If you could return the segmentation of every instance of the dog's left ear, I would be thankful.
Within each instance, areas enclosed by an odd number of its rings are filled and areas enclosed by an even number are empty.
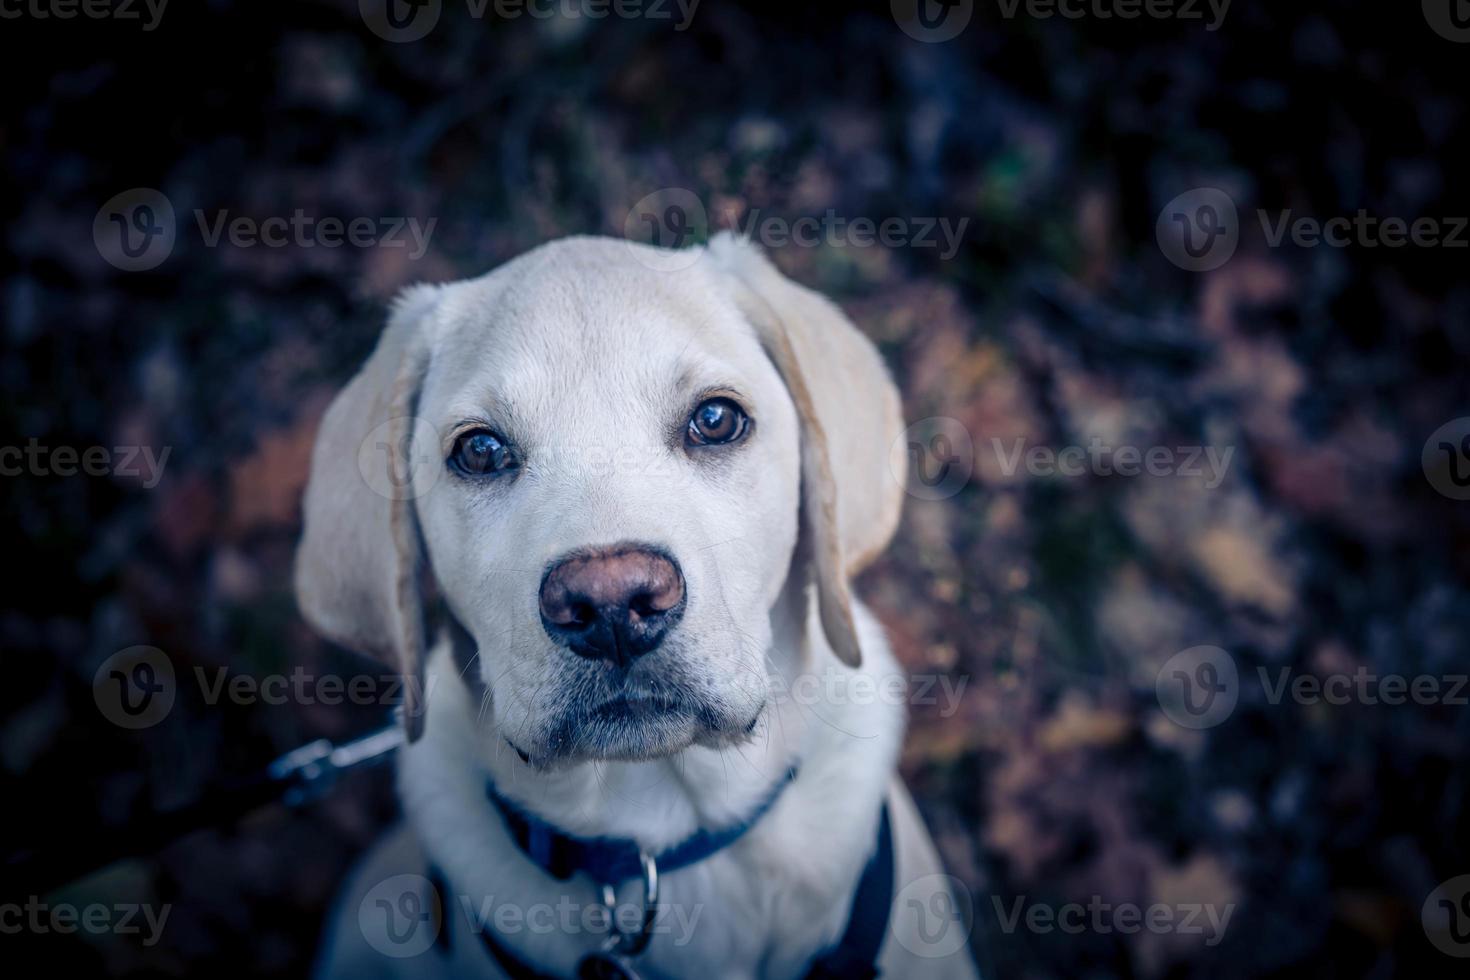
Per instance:
[[[756,328],[795,405],[801,425],[802,534],[807,536],[823,631],[836,655],[851,667],[861,664],[861,654],[851,609],[849,579],[873,561],[891,539],[900,517],[907,460],[899,437],[903,427],[900,397],[875,347],[831,301],[783,276],[753,245],[726,232],[712,238],[708,255],[731,282],[735,303]]]

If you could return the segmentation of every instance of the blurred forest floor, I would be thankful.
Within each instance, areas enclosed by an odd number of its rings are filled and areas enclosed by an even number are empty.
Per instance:
[[[11,576],[0,610],[0,772],[9,838],[62,847],[141,808],[170,805],[316,736],[349,737],[380,720],[372,708],[210,705],[187,689],[164,722],[136,734],[112,727],[92,703],[92,675],[110,654],[137,643],[163,648],[179,670],[360,672],[363,663],[317,639],[295,612],[288,579],[310,442],[325,402],[371,348],[391,296],[406,284],[478,274],[532,246],[567,233],[622,234],[633,203],[662,188],[691,190],[717,228],[733,216],[970,219],[958,249],[790,245],[769,250],[786,273],[836,299],[880,346],[900,381],[909,419],[952,418],[973,438],[973,475],[953,497],[909,500],[897,542],[859,583],[910,669],[967,680],[959,703],[915,707],[903,765],[952,872],[973,890],[977,953],[992,978],[1448,974],[1455,962],[1427,946],[1419,906],[1440,881],[1469,871],[1466,761],[1470,708],[1273,702],[1256,673],[1453,675],[1467,671],[1469,505],[1434,492],[1419,464],[1429,434],[1470,409],[1470,298],[1464,250],[1273,247],[1250,216],[1259,208],[1310,215],[1468,215],[1464,82],[1470,49],[1434,35],[1415,4],[1237,2],[1219,31],[1179,22],[1009,21],[989,4],[956,41],[924,45],[899,30],[885,5],[807,5],[776,15],[705,0],[686,32],[652,20],[472,22],[455,3],[425,41],[389,45],[365,30],[352,0],[263,5],[221,1],[169,9],[156,32],[111,22],[6,22],[4,330],[5,445],[172,447],[163,479],[6,477]],[[328,897],[350,861],[395,814],[386,773],[374,773],[300,813],[267,812],[239,827],[199,834],[75,886],[76,900],[171,902],[166,940],[149,948],[128,937],[5,937],[91,975],[300,974],[308,966]],[[206,213],[436,218],[429,249],[208,247],[190,215]],[[1021,897],[1031,904],[1208,902],[1236,909],[1218,946],[1189,935],[1007,932],[993,902]],[[1007,464],[1011,446],[1084,446],[1230,448],[1223,476],[1042,476]],[[1198,186],[1226,189],[1245,215],[1239,253],[1215,272],[1182,272],[1155,243],[1155,221],[1168,201]],[[179,213],[177,246],[158,269],[128,274],[102,260],[91,231],[102,202],[131,187],[159,188]],[[1172,655],[1203,644],[1227,650],[1241,672],[1238,707],[1213,729],[1177,726],[1161,709],[1154,681]]]

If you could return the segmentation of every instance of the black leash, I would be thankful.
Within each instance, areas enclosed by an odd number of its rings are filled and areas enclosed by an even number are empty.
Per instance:
[[[121,826],[78,835],[64,852],[45,853],[23,848],[7,855],[0,867],[6,894],[13,896],[41,895],[123,859],[150,854],[174,840],[201,829],[230,824],[267,805],[282,803],[289,807],[300,806],[325,794],[344,773],[387,761],[404,742],[403,726],[397,722],[338,746],[323,738],[286,753],[254,776],[225,782],[208,789],[198,800],[178,808],[134,816]]]

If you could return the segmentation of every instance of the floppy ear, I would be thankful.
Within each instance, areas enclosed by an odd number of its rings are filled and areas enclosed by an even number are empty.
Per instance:
[[[817,591],[820,617],[827,640],[839,658],[852,667],[860,664],[861,656],[851,609],[848,579],[872,562],[892,538],[901,510],[906,461],[899,438],[903,424],[899,395],[875,347],[832,302],[782,276],[754,245],[727,233],[715,236],[707,247],[712,260],[732,279],[736,304],[755,326],[768,353],[789,390],[801,424],[802,529]]]
[[[424,706],[424,619],[420,583],[421,547],[413,509],[412,454],[415,403],[429,357],[423,324],[437,304],[438,287],[418,286],[398,297],[388,324],[367,363],[329,406],[317,434],[303,508],[304,534],[296,556],[295,591],[303,614],[326,638],[388,662],[404,676],[403,720],[411,741],[422,733]]]

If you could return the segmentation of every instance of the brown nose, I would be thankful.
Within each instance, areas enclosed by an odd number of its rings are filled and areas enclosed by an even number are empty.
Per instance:
[[[669,630],[682,616],[685,594],[683,577],[678,566],[668,557],[647,547],[618,546],[572,555],[557,562],[544,575],[539,595],[542,624],[550,637],[581,655],[626,665],[635,658],[656,648]]]

